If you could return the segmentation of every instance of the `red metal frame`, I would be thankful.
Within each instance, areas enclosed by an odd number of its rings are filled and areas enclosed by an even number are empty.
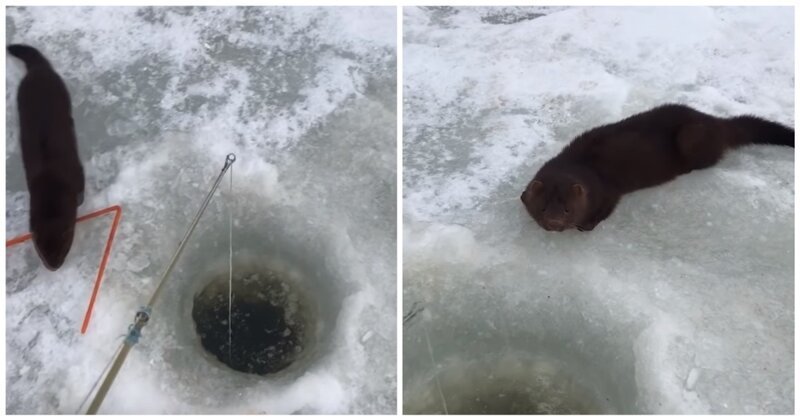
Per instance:
[[[79,217],[75,222],[78,223],[113,212],[115,213],[98,271],[90,299],[81,328],[81,334],[85,334],[90,320],[95,302],[104,274],[105,269],[110,255],[112,245],[122,213],[122,208],[118,205],[114,205]],[[13,238],[6,241],[6,249],[24,242],[32,238],[32,233],[27,233]]]

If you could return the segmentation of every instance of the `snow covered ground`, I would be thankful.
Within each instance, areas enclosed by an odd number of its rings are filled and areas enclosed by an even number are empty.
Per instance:
[[[80,223],[68,262],[55,274],[43,268],[29,243],[7,250],[7,317],[6,408],[9,413],[74,413],[111,356],[138,308],[147,302],[163,269],[229,153],[236,153],[233,194],[229,194],[227,177],[202,220],[155,309],[140,344],[134,348],[101,409],[101,413],[395,413],[396,403],[396,182],[396,8],[7,8],[7,40],[38,46],[64,78],[71,93],[81,156],[87,175],[86,201],[79,214],[119,203],[125,211],[87,335],[78,333],[112,217]],[[284,264],[307,284],[306,293],[318,299],[320,340],[306,364],[294,371],[266,378],[234,372],[203,353],[190,316],[192,297],[216,269],[227,273],[228,209],[234,213],[234,262]],[[19,149],[16,89],[26,70],[19,60],[6,56],[7,238],[27,231],[28,202]]]
[[[404,405],[406,412],[478,411],[518,404],[539,412],[712,413],[792,413],[794,409],[794,287],[793,283],[794,149],[770,146],[750,146],[731,152],[714,168],[686,175],[670,183],[626,196],[611,217],[590,233],[542,231],[526,213],[518,197],[537,169],[580,132],[666,102],[681,102],[720,116],[750,113],[794,126],[794,16],[791,8],[440,8],[404,9],[404,312],[410,315],[404,326]]]

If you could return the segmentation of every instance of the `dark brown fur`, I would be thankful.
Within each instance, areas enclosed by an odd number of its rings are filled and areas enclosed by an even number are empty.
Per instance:
[[[751,143],[772,144],[794,147],[794,132],[792,128],[751,116],[718,118],[682,105],[664,105],[611,124],[597,127],[578,136],[555,157],[544,164],[522,194],[521,198],[528,212],[543,229],[558,231],[573,228],[587,232],[610,215],[623,195],[633,191],[658,185],[694,170],[707,168],[717,163],[727,149]]]
[[[72,245],[78,205],[83,202],[84,174],[79,158],[73,120],[71,114],[71,100],[65,84],[46,59],[34,48],[23,45],[9,45],[8,52],[26,63],[27,73],[19,86],[17,99],[20,119],[20,139],[26,179],[30,195],[30,226],[35,247],[45,266],[51,270],[57,270],[63,263]]]

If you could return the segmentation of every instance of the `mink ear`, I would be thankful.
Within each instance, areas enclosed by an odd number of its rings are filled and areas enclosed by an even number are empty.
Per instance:
[[[540,192],[543,186],[543,184],[542,182],[537,180],[533,180],[530,186],[531,191],[535,193],[536,193]]]
[[[572,185],[572,189],[573,193],[577,196],[582,197],[586,195],[586,188],[581,184],[577,183]]]

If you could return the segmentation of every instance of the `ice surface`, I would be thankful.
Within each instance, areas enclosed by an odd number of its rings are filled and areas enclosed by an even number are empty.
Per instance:
[[[596,412],[689,413],[793,413],[794,388],[793,337],[794,149],[753,145],[729,153],[716,167],[683,176],[668,184],[626,196],[612,216],[591,232],[545,233],[525,212],[518,197],[537,169],[580,132],[666,102],[681,102],[720,116],[752,113],[793,126],[794,104],[793,12],[787,8],[405,8],[404,14],[404,313],[418,313],[404,322],[404,405],[407,411],[445,411],[435,383],[438,379],[446,403],[460,401],[475,388],[480,372],[492,371],[519,382],[519,371],[547,377],[564,363],[573,368],[555,376],[597,392]],[[549,395],[539,390],[542,401],[563,401],[555,386]],[[484,398],[499,398],[500,392],[483,383]]]
[[[396,147],[396,25],[395,8],[31,8],[8,8],[7,39],[39,46],[65,80],[72,95],[80,151],[87,176],[87,195],[80,213],[119,203],[124,213],[88,334],[78,332],[110,224],[110,216],[80,224],[68,261],[56,274],[43,269],[29,243],[7,251],[7,411],[11,413],[74,413],[115,350],[137,310],[146,300],[229,152],[236,153],[233,194],[229,194],[227,177],[203,218],[154,311],[141,343],[134,348],[102,407],[101,413],[394,413],[396,405],[395,207]],[[321,338],[304,370],[264,379],[231,371],[204,354],[189,316],[192,296],[217,266],[227,274],[229,201],[234,209],[234,260],[264,263],[266,253],[319,297]],[[7,237],[27,231],[27,195],[19,153],[16,89],[26,70],[15,58],[6,57]]]

